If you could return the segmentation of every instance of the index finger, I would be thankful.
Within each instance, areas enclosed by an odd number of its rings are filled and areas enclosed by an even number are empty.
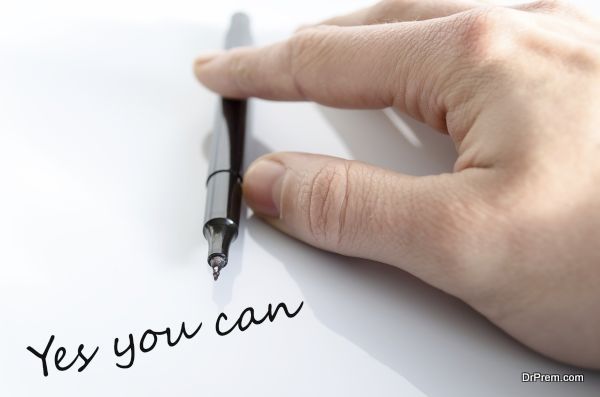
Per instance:
[[[312,100],[323,104],[341,107],[384,107],[389,105],[389,90],[383,77],[391,71],[393,58],[380,56],[386,53],[386,38],[389,34],[389,29],[358,27],[319,26],[305,29],[285,41],[260,48],[240,48],[229,51],[207,60],[196,63],[195,69],[198,79],[209,88],[227,97],[239,98],[252,96],[277,100]]]
[[[288,40],[265,47],[235,49],[197,63],[195,69],[198,78],[204,85],[226,97],[241,98],[253,96],[278,100],[310,100],[329,106],[349,108],[380,108],[394,106],[417,118],[425,121],[435,128],[444,129],[442,112],[444,107],[438,100],[444,96],[441,91],[446,84],[446,76],[452,76],[462,55],[459,35],[453,34],[452,29],[461,24],[451,21],[459,15],[430,20],[377,25],[344,27],[334,26],[319,26],[302,30]]]

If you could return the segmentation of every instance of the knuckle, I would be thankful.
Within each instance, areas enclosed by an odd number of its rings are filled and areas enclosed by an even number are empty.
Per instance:
[[[316,82],[303,78],[304,74],[312,68],[318,67],[319,61],[324,58],[329,50],[327,45],[327,40],[330,33],[336,29],[335,27],[323,25],[321,26],[316,26],[304,29],[290,38],[287,43],[287,53],[288,63],[287,67],[296,89],[299,94],[304,97],[304,91],[303,86],[307,84],[320,84],[320,82]]]
[[[237,50],[239,51],[234,52],[228,64],[229,71],[229,75],[231,76],[234,83],[239,90],[243,92],[247,90],[249,82],[251,82],[253,78],[253,71],[248,64],[241,51]]]
[[[308,64],[312,63],[318,59],[324,49],[324,45],[327,38],[328,33],[336,28],[332,26],[322,25],[308,28],[303,30],[291,37],[289,41],[288,40],[290,61],[293,70],[301,69]]]
[[[369,9],[365,18],[365,23],[370,24],[393,22],[397,20],[397,15],[402,14],[412,7],[414,7],[413,1],[409,0],[405,1],[391,0],[382,0]]]
[[[570,45],[562,61],[568,63],[570,67],[574,69],[578,72],[588,72],[596,77],[600,71],[600,52],[596,46],[592,46],[585,44],[581,45]]]
[[[512,33],[515,23],[518,23],[516,13],[503,7],[494,6],[492,7],[484,7],[462,13],[452,20],[454,30],[457,34],[458,45],[464,56],[471,60],[478,62],[492,60],[503,59],[507,54],[512,37]],[[509,26],[514,26],[511,28],[506,28]]]
[[[540,0],[518,6],[515,8],[522,11],[544,14],[553,14],[573,17],[576,19],[585,20],[589,20],[585,14],[573,5],[566,1],[562,0]]]
[[[539,0],[523,5],[522,8],[529,11],[546,12],[554,12],[565,9],[568,7],[563,1],[557,0]]]
[[[346,210],[348,206],[349,180],[349,173],[350,161],[326,163],[307,183],[307,205],[305,213],[311,236],[315,241],[329,246],[338,247],[350,235],[346,227]]]

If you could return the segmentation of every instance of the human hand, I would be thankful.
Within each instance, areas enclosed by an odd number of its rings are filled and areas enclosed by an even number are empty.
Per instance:
[[[262,48],[244,48],[198,58],[195,67],[198,78],[207,87],[229,98],[254,96],[277,100],[311,100],[325,105],[348,108],[381,108],[392,106],[451,136],[459,154],[453,173],[422,177],[408,176],[355,161],[305,153],[274,153],[259,158],[249,167],[244,180],[244,195],[249,206],[275,227],[311,245],[345,255],[367,258],[394,265],[465,301],[511,335],[541,353],[575,365],[600,368],[600,248],[600,112],[600,24],[563,3],[544,1],[510,8],[456,0],[388,0],[364,10],[301,29],[288,40]]]

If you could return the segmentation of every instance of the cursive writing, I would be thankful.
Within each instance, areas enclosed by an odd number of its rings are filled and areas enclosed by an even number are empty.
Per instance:
[[[100,347],[96,347],[93,351],[91,355],[87,356],[83,353],[84,345],[80,343],[78,350],[77,355],[70,363],[63,366],[61,364],[67,353],[66,348],[61,346],[57,348],[54,357],[54,364],[57,370],[61,371],[65,371],[72,367],[80,358],[83,362],[81,366],[78,368],[78,372],[82,372],[87,367],[98,351]],[[42,361],[42,370],[43,376],[48,376],[48,367],[47,360],[48,354],[55,338],[55,336],[51,335],[43,353],[40,353],[30,346],[26,346],[28,350]]]
[[[139,347],[141,352],[146,353],[150,352],[156,345],[158,340],[158,335],[166,335],[167,343],[170,347],[177,345],[183,335],[187,339],[193,338],[200,330],[202,326],[201,322],[196,329],[190,333],[187,332],[185,322],[182,322],[180,331],[175,341],[171,340],[171,331],[168,326],[164,331],[154,331],[149,329],[144,332],[140,340]],[[128,337],[129,338],[129,342],[125,350],[119,351],[118,345],[119,343],[119,338],[114,338],[114,351],[117,357],[121,357],[129,352],[130,358],[128,364],[122,365],[116,362],[116,366],[120,368],[128,368],[133,365],[135,358],[135,347],[133,334],[130,333]],[[149,346],[145,343],[150,339]]]
[[[249,307],[243,310],[236,321],[230,329],[225,331],[221,331],[220,324],[222,320],[228,320],[226,314],[222,313],[219,315],[216,321],[215,328],[218,335],[224,336],[232,332],[235,328],[237,326],[242,332],[249,328],[252,324],[258,325],[262,323],[267,319],[272,323],[276,317],[279,310],[282,309],[285,314],[288,318],[294,318],[300,311],[304,302],[301,302],[297,309],[294,312],[290,313],[285,303],[279,303],[273,311],[272,304],[269,303],[267,313],[262,318],[258,319],[255,316],[255,312],[253,308]]]
[[[161,339],[166,340],[168,347],[174,347],[184,338],[189,341],[198,334],[202,327],[202,322],[190,332],[183,321],[178,331],[173,333],[169,327],[159,331],[148,329],[143,332],[137,343],[133,333],[128,333],[127,344],[123,345],[118,337],[114,339],[113,350],[117,360],[114,364],[119,368],[126,369],[132,367],[135,361],[137,348],[141,353],[149,353],[155,348]],[[216,333],[220,336],[226,336],[238,328],[242,333],[253,325],[259,325],[267,321],[274,322],[280,311],[288,318],[292,318],[298,315],[304,305],[302,301],[294,311],[290,311],[285,303],[279,303],[274,307],[269,303],[265,314],[257,317],[255,308],[249,307],[245,308],[230,327],[225,324],[228,319],[227,315],[223,312],[219,314],[215,322]],[[60,346],[55,350],[53,364],[58,371],[66,371],[79,362],[78,372],[82,372],[88,366],[101,348],[97,345],[90,354],[84,352],[85,346],[80,344],[74,357],[64,362],[68,350],[64,347]],[[43,377],[49,375],[49,359],[55,335],[51,335],[42,353],[30,346],[25,347],[28,351],[41,360]],[[127,360],[119,362],[120,357]]]

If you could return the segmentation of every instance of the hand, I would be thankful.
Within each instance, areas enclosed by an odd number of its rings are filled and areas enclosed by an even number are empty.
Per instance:
[[[304,153],[274,153],[261,157],[250,166],[245,176],[244,197],[251,208],[275,227],[311,245],[345,255],[368,258],[394,265],[465,301],[511,335],[540,353],[575,365],[600,368],[600,100],[600,31],[598,22],[562,3],[545,1],[509,8],[459,0],[388,0],[364,10],[301,29],[288,40],[263,48],[246,48],[200,57],[195,66],[198,79],[207,87],[229,98],[254,96],[277,100],[311,100],[325,105],[348,108],[381,108],[392,106],[451,136],[459,154],[453,173],[422,177],[408,176],[355,161]]]

